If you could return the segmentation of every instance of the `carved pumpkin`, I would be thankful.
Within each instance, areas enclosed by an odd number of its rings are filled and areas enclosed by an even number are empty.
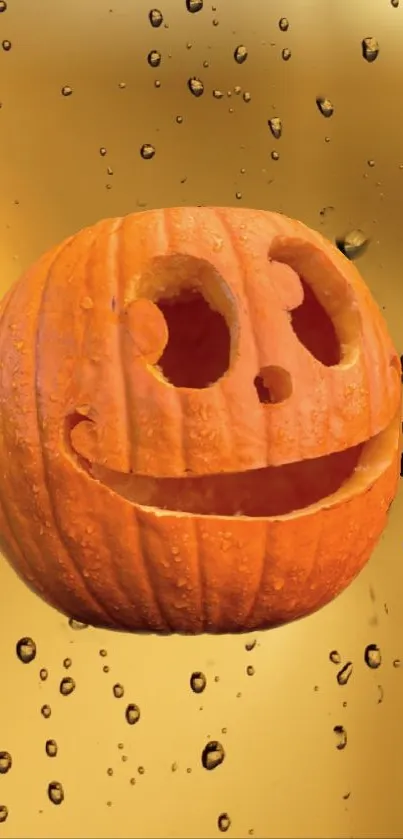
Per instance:
[[[124,630],[165,633],[240,632],[279,625],[318,610],[346,587],[366,563],[386,523],[387,512],[397,489],[400,443],[400,363],[379,310],[354,266],[327,241],[300,223],[273,213],[241,209],[182,208],[146,212],[101,222],[78,233],[42,257],[7,293],[0,310],[0,528],[4,553],[25,581],[51,605],[84,623]]]

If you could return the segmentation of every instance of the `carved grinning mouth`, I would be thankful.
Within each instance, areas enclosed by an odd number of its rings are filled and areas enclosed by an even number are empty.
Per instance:
[[[92,422],[88,418],[76,413],[69,416],[66,425],[68,450],[79,468],[84,469],[91,478],[132,504],[153,509],[157,512],[173,512],[208,516],[265,518],[286,516],[320,503],[322,507],[332,505],[371,486],[390,464],[396,450],[400,427],[400,411],[387,428],[362,444],[325,456],[279,466],[272,466],[239,472],[202,475],[188,475],[181,477],[159,477],[116,471],[100,464],[91,463],[75,450],[71,438],[71,432],[80,422]]]

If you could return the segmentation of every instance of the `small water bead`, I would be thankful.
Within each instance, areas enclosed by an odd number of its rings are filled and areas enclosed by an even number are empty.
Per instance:
[[[109,767],[108,769],[107,767],[107,775],[111,777],[112,777],[114,773],[113,768]]]
[[[242,98],[245,103],[249,103],[251,100],[251,94],[249,91],[245,91],[242,96]]]
[[[46,704],[41,707],[41,712],[42,716],[46,719],[50,718],[52,712],[51,709],[50,705]]]
[[[210,771],[216,768],[224,761],[225,755],[225,751],[222,744],[217,741],[211,741],[207,743],[202,752],[201,760],[203,768]]]
[[[370,158],[367,162],[367,165],[371,168],[373,168],[375,165],[375,160],[371,159]]]
[[[76,684],[73,678],[69,677],[66,677],[61,680],[59,688],[60,693],[64,696],[70,695],[76,688]]]
[[[56,805],[60,805],[64,800],[64,791],[63,787],[61,783],[56,781],[51,781],[48,786],[48,796],[51,802]]]
[[[117,683],[113,685],[113,693],[116,698],[122,698],[124,695],[124,688],[122,684],[118,683]]]
[[[162,25],[163,21],[163,16],[162,12],[158,9],[152,9],[149,13],[149,20],[153,28],[158,28]]]
[[[101,156],[105,156],[107,153],[107,149],[104,147],[100,147],[99,150],[99,152]]]
[[[6,751],[0,751],[0,774],[6,774],[11,769],[12,765],[12,758],[10,753]]]
[[[202,693],[205,689],[207,684],[207,680],[205,674],[200,671],[194,671],[190,678],[190,686],[193,692],[197,694]]]
[[[143,766],[139,766],[138,768],[138,772],[140,775],[144,775],[145,773],[145,767]]]
[[[239,191],[238,190],[235,194],[235,198],[238,200],[242,200],[242,193]],[[216,676],[215,681],[218,681],[218,679]]]
[[[130,783],[131,785],[135,785],[136,783],[136,779],[133,777],[130,778]]]
[[[399,0],[390,0],[391,4],[392,7],[397,8],[398,8],[399,4]]]
[[[280,156],[278,152],[274,150],[271,153],[271,157],[274,161],[278,161]]]
[[[279,25],[280,30],[284,32],[288,30],[289,28],[289,22],[287,18],[286,17],[282,17],[279,21],[278,25]]]
[[[161,63],[162,57],[160,52],[156,50],[151,50],[148,54],[147,59],[150,66],[156,68],[154,67],[159,67]]]
[[[339,685],[343,686],[347,684],[353,672],[353,665],[350,661],[345,664],[337,674],[337,681]]]
[[[126,87],[127,86],[125,81],[120,81],[118,84],[119,89],[125,89]]]
[[[154,82],[155,89],[156,88],[160,88],[161,86],[161,81],[157,79]]]
[[[46,681],[48,677],[49,674],[47,669],[45,668],[41,668],[39,675],[41,681]]]
[[[326,97],[316,97],[316,104],[321,114],[326,118],[328,118],[332,116],[334,112],[334,107],[331,101]]]
[[[61,93],[64,97],[68,97],[72,95],[73,91],[72,87],[68,85],[64,85],[61,89]]]
[[[332,650],[329,655],[329,658],[331,662],[338,665],[341,664],[341,658],[340,653],[336,650]]]
[[[399,668],[401,665],[401,660],[399,658],[395,658],[393,661],[393,667],[395,668]]]
[[[4,39],[2,42],[2,47],[4,51],[10,51],[12,47],[12,44],[10,40]]]
[[[347,733],[343,725],[336,725],[333,729],[336,736],[336,747],[338,750],[342,750],[346,747],[347,743]]]
[[[177,124],[182,124],[183,122],[183,116],[179,115],[178,116],[177,114],[176,119]]]
[[[275,139],[280,139],[282,135],[282,120],[278,117],[273,117],[268,120],[268,125],[270,130],[272,134]]]
[[[380,50],[378,41],[374,37],[370,36],[363,39],[361,43],[362,51],[362,55],[365,60],[370,63],[374,62],[377,58]]]
[[[248,665],[246,669],[247,675],[252,676],[255,674],[255,669],[252,665]]]
[[[379,647],[375,644],[369,644],[365,649],[364,654],[364,658],[365,662],[370,669],[377,669],[381,664],[382,660],[381,653]]]
[[[106,674],[110,672],[110,667],[108,665],[104,665],[102,669],[105,674],[106,672]]]
[[[221,832],[227,832],[229,829],[231,825],[231,820],[227,812],[220,814],[217,820],[217,824],[218,828]]]
[[[215,27],[217,27],[219,24],[219,20],[216,18],[215,17],[212,21],[212,25]]]
[[[70,618],[68,622],[69,626],[72,630],[79,631],[83,630],[88,628],[88,624],[84,623],[73,618]]]
[[[68,657],[66,657],[63,661],[63,665],[65,669],[69,669],[72,665],[72,659]]]
[[[131,703],[126,706],[125,712],[125,717],[128,724],[133,725],[137,723],[140,719],[141,714],[140,709],[135,703]]]
[[[33,639],[29,637],[23,637],[16,643],[16,652],[17,656],[22,663],[26,664],[31,662],[35,659],[37,652],[36,645]]]
[[[152,159],[154,156],[156,151],[154,146],[151,144],[146,143],[141,146],[140,150],[140,154],[143,159],[148,160]]]
[[[103,648],[99,650],[99,653],[100,657],[107,657],[107,650]]]
[[[45,749],[47,756],[52,757],[52,758],[56,756],[58,751],[58,747],[56,741],[53,739],[48,739],[45,745]]]
[[[0,0],[0,13],[5,12],[7,9],[7,4],[6,0]]]
[[[9,813],[7,806],[3,805],[0,805],[0,823],[4,823],[7,820]],[[4,11],[3,9],[0,11]]]
[[[212,93],[213,93],[213,97],[217,99],[222,99],[224,96],[224,92],[218,89],[214,89]]]
[[[288,61],[291,57],[292,54],[290,49],[288,48],[284,48],[281,53],[283,61]]]
[[[204,4],[204,0],[186,0],[186,6],[187,10],[191,13],[196,13],[202,10]]]
[[[361,229],[352,230],[342,237],[338,237],[335,242],[337,247],[348,259],[353,260],[363,255],[367,248],[370,240]]]
[[[239,45],[235,48],[234,53],[234,58],[237,63],[240,64],[244,63],[247,60],[248,56],[248,52],[245,46],[243,45]]]
[[[187,84],[190,91],[195,97],[199,97],[203,95],[204,91],[204,87],[203,83],[198,77],[192,77],[188,80]]]

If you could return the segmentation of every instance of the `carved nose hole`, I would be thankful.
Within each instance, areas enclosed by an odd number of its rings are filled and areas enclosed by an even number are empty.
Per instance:
[[[266,366],[261,369],[259,373],[255,378],[254,383],[257,393],[260,402],[264,404],[274,404],[282,402],[289,398],[292,393],[292,381],[289,372],[283,368],[278,366]]]

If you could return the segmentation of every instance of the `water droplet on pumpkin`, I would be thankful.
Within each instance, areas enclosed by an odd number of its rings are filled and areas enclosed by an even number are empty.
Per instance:
[[[353,672],[353,667],[352,662],[347,662],[341,669],[337,674],[337,681],[339,685],[343,686],[347,684]]]
[[[235,61],[239,64],[241,64],[245,62],[248,56],[248,52],[245,46],[243,45],[239,45],[235,48],[233,56],[234,54],[234,57]]]
[[[217,741],[209,741],[203,749],[201,758],[202,766],[207,770],[213,770],[223,762],[225,757],[225,751],[221,743]]]
[[[191,688],[194,693],[199,694],[203,692],[206,687],[207,681],[205,674],[199,671],[196,671],[192,673],[190,680],[190,684]]]
[[[283,61],[288,61],[291,57],[292,54],[290,49],[288,48],[284,48],[281,53]]]
[[[60,692],[63,696],[67,696],[71,694],[75,690],[76,684],[73,678],[70,677],[66,677],[61,680],[59,688]]]
[[[149,20],[151,24],[154,28],[157,28],[161,26],[163,22],[163,17],[162,12],[158,9],[152,9],[149,13]]]
[[[46,704],[41,707],[41,713],[43,717],[47,719],[50,718],[52,711],[51,713],[51,709],[50,705]]]
[[[281,31],[287,31],[289,28],[289,22],[287,18],[286,17],[282,17],[279,21],[279,24],[278,24]]]
[[[6,0],[0,0],[0,13],[1,13],[7,10],[7,4]]]
[[[364,658],[365,662],[370,669],[377,669],[381,664],[382,660],[381,653],[379,647],[375,644],[369,644],[365,649],[364,654]]]
[[[336,725],[333,729],[336,736],[336,747],[338,750],[342,750],[346,747],[347,743],[347,733],[343,725]]]
[[[337,665],[341,663],[341,658],[340,653],[336,650],[332,650],[329,655],[329,658],[332,663],[337,664]]]
[[[42,667],[39,673],[40,679],[42,681],[46,681],[48,677],[49,674],[47,669]]]
[[[151,50],[148,54],[147,58],[148,62],[151,67],[158,67],[160,66],[162,57],[160,52],[156,50]]]
[[[154,156],[156,151],[155,147],[152,144],[146,143],[141,146],[140,151],[141,157],[146,160],[151,160]]]
[[[45,748],[46,754],[50,757],[54,757],[56,756],[58,751],[58,747],[56,741],[53,739],[49,739],[46,741]]]
[[[53,781],[48,784],[48,796],[51,802],[56,805],[60,805],[64,799],[64,790],[62,784],[59,782]]]
[[[255,674],[255,669],[252,665],[248,665],[246,669],[247,675],[251,676]]]
[[[79,631],[88,628],[88,624],[84,623],[73,618],[70,618],[68,622],[69,626],[72,630]],[[81,305],[84,308],[93,308],[93,303],[92,299],[88,297],[84,297]]]
[[[370,240],[361,229],[352,230],[342,237],[337,238],[335,243],[338,249],[350,260],[354,260],[363,255],[367,248]]]
[[[113,693],[116,698],[122,698],[124,695],[124,688],[122,684],[118,683],[117,683],[113,685]]]
[[[10,753],[6,751],[0,751],[0,774],[5,774],[11,769],[12,765],[12,758]]]
[[[3,823],[7,820],[9,813],[7,806],[4,805],[0,805],[0,823]]]
[[[332,116],[334,112],[334,107],[331,101],[326,97],[316,97],[316,103],[318,108],[320,112],[324,117],[328,118]]]
[[[64,97],[68,97],[72,95],[73,91],[72,87],[68,85],[64,85],[61,89],[61,92]]]
[[[195,97],[199,97],[203,95],[204,91],[204,87],[203,83],[199,78],[195,77],[191,77],[188,81],[188,87],[190,91]]]
[[[274,117],[268,120],[268,125],[272,134],[274,138],[279,139],[282,134],[282,120],[278,117]]]
[[[12,47],[12,44],[10,40],[6,39],[5,38],[2,42],[2,47],[4,51],[10,51]]]
[[[363,39],[361,44],[362,48],[362,55],[365,60],[370,63],[376,60],[379,54],[379,44],[376,38],[370,36]]]
[[[31,662],[35,659],[37,651],[36,649],[36,645],[33,639],[29,637],[23,637],[17,642],[16,647],[16,652],[17,656],[22,663],[26,664]]]
[[[191,13],[195,13],[200,11],[203,7],[203,0],[186,0],[186,6],[187,10]]]
[[[218,818],[217,822],[218,828],[221,832],[227,832],[229,829],[231,825],[231,820],[228,814],[229,813],[221,813]]]
[[[126,706],[125,712],[125,717],[128,724],[132,725],[136,724],[139,720],[141,715],[139,707],[135,703],[131,703]]]

